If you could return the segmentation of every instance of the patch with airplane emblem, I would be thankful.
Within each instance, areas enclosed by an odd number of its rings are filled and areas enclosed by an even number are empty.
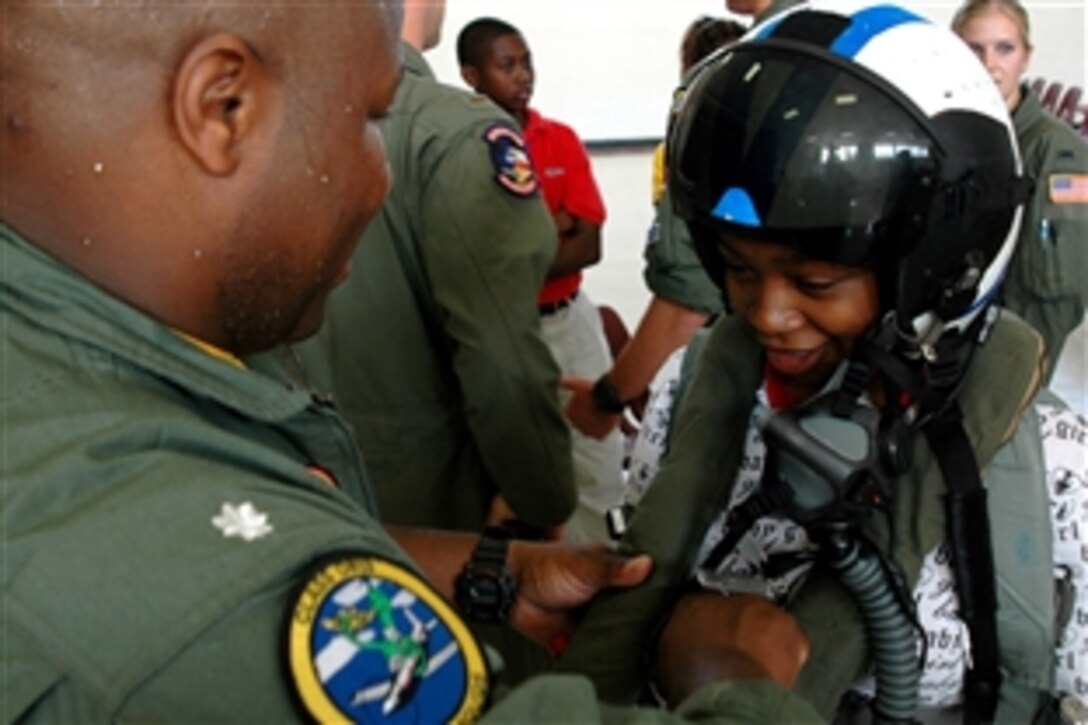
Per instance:
[[[482,648],[455,611],[428,583],[406,568],[387,559],[358,554],[343,554],[324,560],[311,573],[295,599],[287,625],[287,664],[302,706],[319,722],[469,722],[478,719],[489,692],[489,675]]]
[[[524,141],[519,134],[508,126],[501,124],[489,126],[482,137],[487,144],[492,164],[495,170],[495,179],[503,189],[518,197],[531,197],[538,191],[538,182],[529,157]]]

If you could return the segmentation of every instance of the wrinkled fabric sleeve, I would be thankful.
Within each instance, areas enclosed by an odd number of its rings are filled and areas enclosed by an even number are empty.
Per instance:
[[[558,666],[564,671],[586,673],[594,682],[602,698],[613,703],[633,703],[646,684],[657,631],[670,606],[690,576],[693,558],[714,515],[726,506],[743,451],[743,441],[760,376],[759,346],[740,321],[725,317],[716,324],[699,359],[689,391],[678,411],[669,453],[654,484],[642,500],[619,547],[623,553],[649,553],[654,559],[654,569],[646,583],[634,589],[601,593],[593,602]]]
[[[723,294],[706,273],[697,255],[686,223],[673,212],[671,198],[667,189],[661,200],[656,206],[655,218],[649,232],[646,246],[643,254],[645,262],[643,277],[647,287],[653,294],[669,301],[709,315],[721,313],[724,309]]]
[[[450,343],[455,371],[461,383],[467,420],[486,467],[509,505],[525,522],[547,528],[565,522],[576,504],[569,433],[558,404],[558,369],[540,334],[536,297],[556,248],[556,231],[540,196],[520,197],[504,189],[497,181],[480,124],[435,161],[421,198],[420,247],[424,267]]]

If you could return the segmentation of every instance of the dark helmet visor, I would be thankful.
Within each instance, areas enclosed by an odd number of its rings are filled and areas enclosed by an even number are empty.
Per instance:
[[[785,41],[742,46],[726,54],[696,80],[673,126],[670,142],[670,179],[679,212],[685,219],[753,238],[769,238],[797,246],[809,257],[854,265],[869,264],[889,252],[896,257],[907,251],[875,248],[899,242],[889,238],[889,225],[920,223],[920,209],[908,210],[915,186],[934,181],[942,153],[924,118],[894,96],[895,91],[875,77],[860,78],[857,66],[838,62],[827,53],[815,58],[810,51]],[[909,238],[899,228],[895,240]]]

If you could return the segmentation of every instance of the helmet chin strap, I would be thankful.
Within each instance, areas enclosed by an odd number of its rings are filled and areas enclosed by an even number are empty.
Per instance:
[[[991,305],[961,330],[948,328],[935,319],[914,342],[899,336],[899,355],[887,334],[863,342],[858,354],[882,374],[890,391],[898,388],[915,401],[907,414],[898,418],[908,424],[902,428],[906,440],[917,431],[925,436],[945,482],[946,535],[952,554],[952,565],[960,608],[959,615],[968,628],[972,657],[964,679],[964,723],[991,722],[995,715],[1003,676],[1000,671],[996,616],[996,580],[986,490],[982,484],[978,461],[964,427],[957,397],[973,353],[988,337],[1001,312]],[[918,360],[919,365],[909,366],[903,358]],[[885,325],[881,332],[895,328],[894,323]],[[976,338],[964,345],[964,336]],[[909,456],[902,462],[909,467]],[[896,404],[884,409],[894,411]]]
[[[904,392],[911,404],[898,412],[912,428],[921,428],[930,419],[955,402],[968,367],[977,348],[984,344],[999,316],[999,309],[989,306],[961,328],[947,324],[933,313],[926,313],[912,320],[913,334],[905,334],[898,323],[894,312],[889,312],[874,331],[859,341],[854,353],[852,365],[861,361],[881,377],[888,403],[896,403]],[[893,409],[885,411],[885,416],[897,413]]]

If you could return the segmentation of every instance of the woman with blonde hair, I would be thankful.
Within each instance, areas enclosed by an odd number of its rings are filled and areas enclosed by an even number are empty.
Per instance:
[[[951,27],[980,59],[1000,91],[1013,120],[1026,173],[1036,182],[1031,199],[1025,207],[1021,235],[1004,287],[1003,304],[1037,329],[1044,337],[1051,372],[1060,356],[1066,338],[1084,319],[1088,264],[1088,148],[1072,128],[1042,108],[1023,80],[1032,56],[1029,15],[1018,0],[968,0],[955,14]]]

